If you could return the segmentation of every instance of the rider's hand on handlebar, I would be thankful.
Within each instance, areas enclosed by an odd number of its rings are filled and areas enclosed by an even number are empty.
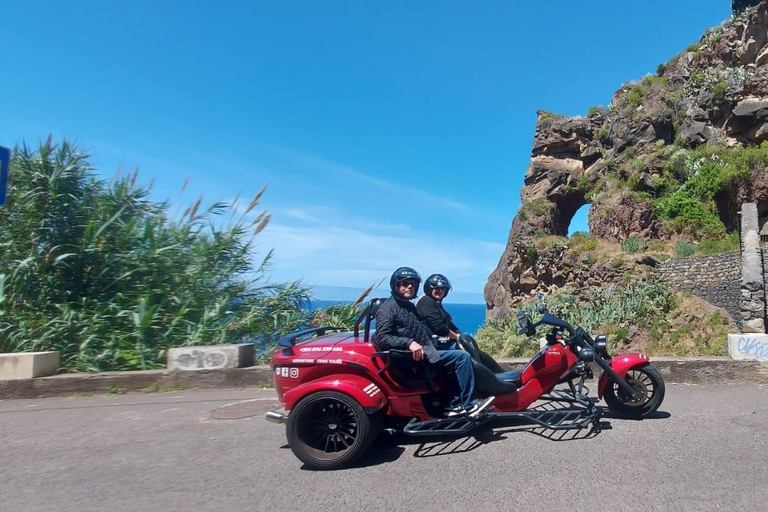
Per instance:
[[[413,359],[416,361],[421,361],[424,357],[424,353],[423,349],[421,345],[414,340],[409,346],[409,350],[413,353]]]

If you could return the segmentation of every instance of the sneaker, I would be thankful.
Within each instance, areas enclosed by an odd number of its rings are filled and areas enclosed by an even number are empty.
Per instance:
[[[460,406],[450,406],[445,409],[446,413],[445,414],[446,417],[455,417],[459,416],[466,415],[468,411],[464,407]]]
[[[491,396],[481,400],[476,401],[467,411],[470,418],[477,418],[486,413],[490,411],[490,407],[494,400],[495,400],[495,396]]]

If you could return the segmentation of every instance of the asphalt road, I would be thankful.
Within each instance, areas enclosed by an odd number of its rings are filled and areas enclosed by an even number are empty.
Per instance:
[[[0,511],[205,511],[398,510],[514,510],[537,511],[564,510],[768,510],[768,386],[719,385],[668,385],[667,396],[658,418],[642,421],[609,419],[610,427],[597,434],[553,435],[545,430],[520,427],[485,429],[472,436],[445,442],[385,436],[355,468],[332,473],[305,470],[286,445],[284,427],[264,421],[262,412],[275,403],[272,391],[208,391],[0,401]],[[256,414],[242,419],[215,419],[222,416]],[[256,400],[233,408],[221,407],[248,400]]]

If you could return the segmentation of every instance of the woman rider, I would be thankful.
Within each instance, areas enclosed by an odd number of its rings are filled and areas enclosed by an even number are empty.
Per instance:
[[[453,349],[461,336],[461,332],[443,306],[442,301],[448,294],[452,288],[450,281],[443,274],[433,274],[428,277],[423,286],[424,295],[418,301],[416,307],[419,314],[433,336],[438,336],[438,340],[442,339],[438,346],[439,349]]]

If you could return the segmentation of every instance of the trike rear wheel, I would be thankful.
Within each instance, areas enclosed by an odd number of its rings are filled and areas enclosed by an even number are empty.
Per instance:
[[[609,408],[621,416],[638,419],[647,417],[658,409],[664,399],[665,391],[665,385],[662,377],[658,370],[652,365],[647,365],[629,369],[624,378],[637,392],[637,396],[633,397],[624,392],[615,381],[609,381],[605,393],[605,400]]]
[[[287,424],[287,434],[288,442],[295,456],[311,468],[325,470],[342,468],[355,462],[368,448],[379,433],[380,425],[377,417],[369,417],[357,401],[342,393],[327,391],[321,391],[307,396],[294,407],[289,416]]]

